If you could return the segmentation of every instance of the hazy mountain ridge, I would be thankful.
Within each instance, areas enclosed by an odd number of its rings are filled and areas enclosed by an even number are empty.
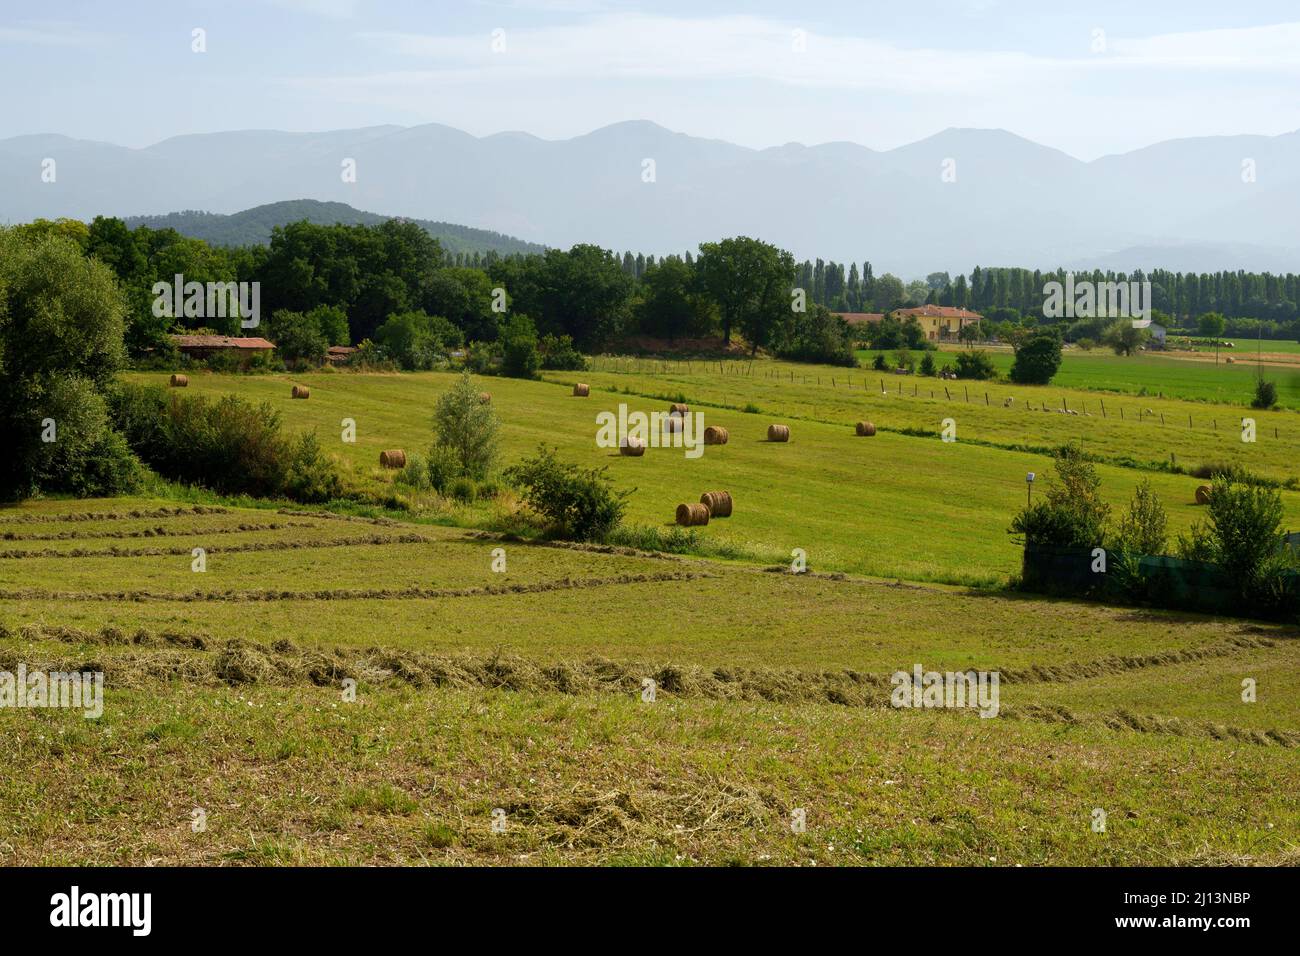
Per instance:
[[[513,132],[477,137],[440,124],[302,133],[247,131],[176,137],[140,150],[52,135],[0,139],[0,221],[25,221],[36,217],[163,214],[187,208],[227,214],[301,197],[389,215],[460,224],[555,247],[590,242],[621,251],[680,252],[725,235],[750,234],[776,243],[802,257],[873,262],[875,269],[913,276],[936,270],[967,271],[975,264],[1048,267],[1106,261],[1118,268],[1147,267],[1150,254],[1170,255],[1158,264],[1171,269],[1252,267],[1300,261],[1300,131],[1276,136],[1235,136],[1177,140],[1086,162],[1002,130],[952,129],[885,152],[846,142],[755,149],[669,131],[652,123],[631,120],[562,141]],[[58,161],[56,183],[41,182],[41,161],[48,156]],[[345,182],[340,173],[346,159],[355,164],[356,182]],[[1256,180],[1243,182],[1242,162],[1254,160]]]
[[[123,217],[130,228],[144,225],[155,229],[172,228],[184,235],[222,246],[263,245],[269,243],[273,228],[302,220],[318,224],[376,225],[394,217],[358,210],[342,203],[302,199],[272,203],[228,215],[191,210],[152,216]],[[498,252],[502,254],[543,252],[545,247],[496,232],[444,222],[413,220],[441,244],[448,253]]]

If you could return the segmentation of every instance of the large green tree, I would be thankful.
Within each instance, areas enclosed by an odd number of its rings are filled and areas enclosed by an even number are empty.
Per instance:
[[[746,337],[754,350],[768,344],[776,328],[789,317],[791,310],[791,290],[797,275],[792,254],[763,241],[743,236],[701,244],[696,269],[701,286],[717,304],[721,318],[724,342],[729,343],[733,329],[739,329]]]

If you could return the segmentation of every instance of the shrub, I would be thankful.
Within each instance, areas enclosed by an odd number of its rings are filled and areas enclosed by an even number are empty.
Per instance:
[[[928,350],[922,358],[919,369],[920,375],[932,377],[936,375],[936,365],[932,354]]]
[[[1020,384],[1048,384],[1059,369],[1062,361],[1062,349],[1060,340],[1054,332],[1040,331],[1028,337],[1016,350],[1009,376],[1013,382]]]
[[[340,497],[343,492],[343,484],[334,461],[323,451],[314,432],[300,434],[292,443],[292,451],[284,481],[283,493],[294,500],[307,503],[321,503]]]
[[[1261,378],[1256,382],[1255,394],[1251,404],[1254,409],[1272,409],[1277,403],[1277,390],[1274,382]]]
[[[491,469],[497,457],[499,438],[499,422],[491,405],[480,402],[479,391],[474,385],[468,372],[465,372],[451,389],[439,397],[434,416],[435,446],[448,449],[454,454],[459,464],[458,474],[476,478],[484,477]]]
[[[406,465],[398,472],[394,479],[398,483],[419,490],[427,490],[431,488],[430,470],[428,460],[417,452],[411,452],[407,457]]]
[[[1057,480],[1049,484],[1043,500],[1024,509],[1013,520],[1010,531],[1023,536],[1026,544],[1065,547],[1099,547],[1105,539],[1109,508],[1100,495],[1100,480],[1093,466],[1075,446],[1063,446],[1054,453]]]
[[[459,476],[461,469],[460,460],[451,448],[436,446],[430,452],[427,463],[427,476],[430,486],[440,494],[445,494],[452,480]]]
[[[987,380],[996,378],[997,373],[989,354],[981,349],[967,352],[961,352],[956,356],[955,363],[956,374],[959,379]]]
[[[554,450],[541,445],[535,457],[527,459],[506,471],[506,478],[522,489],[524,501],[548,522],[548,534],[574,541],[602,540],[619,525],[626,507],[625,499],[629,492],[614,492],[606,468],[586,470],[559,461]]]
[[[463,342],[461,330],[441,316],[431,316],[419,311],[392,314],[375,332],[375,341],[382,346],[386,355],[406,370],[428,370],[445,361],[447,352],[459,346]]]
[[[583,371],[588,368],[588,361],[574,346],[571,335],[546,335],[541,340],[539,348],[541,356],[541,368],[551,370]]]
[[[306,314],[288,310],[277,310],[271,315],[267,335],[276,343],[276,353],[289,365],[320,365],[325,361],[330,341],[321,327],[321,314],[318,309]]]
[[[872,364],[873,369],[879,371],[887,371],[889,367],[886,359],[883,353],[878,353],[874,358]]]
[[[776,353],[779,357],[795,361],[824,363],[849,367],[856,367],[856,360],[853,354],[851,329],[843,318],[833,313],[824,306],[817,304],[804,313],[795,313],[777,344]]]
[[[464,503],[471,503],[477,498],[477,488],[474,480],[468,477],[462,476],[452,480],[448,488],[448,496]]]
[[[1113,549],[1126,553],[1145,555],[1160,555],[1164,553],[1167,540],[1167,516],[1163,506],[1154,492],[1148,479],[1143,479],[1137,488],[1130,504],[1128,513],[1121,518]]]
[[[1223,474],[1214,479],[1208,505],[1208,521],[1193,526],[1189,537],[1180,539],[1180,551],[1183,557],[1217,564],[1228,579],[1238,586],[1241,597],[1248,602],[1265,605],[1258,609],[1266,612],[1280,571],[1289,564],[1282,526],[1284,511],[1280,493],[1275,489],[1251,486],[1239,482],[1232,474]]]

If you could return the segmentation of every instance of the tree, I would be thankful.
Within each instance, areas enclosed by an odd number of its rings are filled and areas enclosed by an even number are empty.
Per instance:
[[[1130,320],[1124,319],[1111,324],[1103,335],[1103,342],[1113,350],[1116,355],[1130,356],[1140,349],[1150,335],[1147,329],[1134,327]]]
[[[498,454],[499,434],[499,421],[490,403],[484,403],[469,373],[465,371],[449,391],[439,397],[434,414],[435,440],[430,458],[449,453],[459,463],[461,474],[477,479],[485,477],[491,470]]]
[[[623,271],[619,258],[611,252],[590,244],[578,244],[567,251],[549,249],[543,258],[540,331],[551,334],[569,334],[580,349],[591,352],[623,332],[626,325],[635,278]],[[516,305],[522,311],[528,311],[521,305]]]
[[[1009,375],[1012,381],[1021,384],[1048,384],[1059,369],[1062,361],[1062,348],[1060,339],[1054,331],[1042,330],[1034,333],[1020,343],[1015,352],[1015,356]]]
[[[392,315],[375,331],[375,341],[383,347],[389,356],[406,370],[427,370],[433,368],[451,350],[463,344],[460,330],[443,317],[431,316],[419,311],[410,311]]]
[[[642,298],[635,308],[639,330],[648,335],[673,341],[680,336],[688,336],[707,333],[715,319],[711,301],[697,292],[695,270],[677,257],[671,255],[656,265],[647,267],[641,280]]]
[[[319,365],[325,361],[330,343],[321,330],[319,314],[315,311],[306,314],[287,310],[279,310],[271,315],[266,332],[275,344],[279,357],[287,363],[296,363]]]
[[[535,377],[541,363],[537,330],[531,318],[523,314],[513,314],[503,328],[500,337],[502,349],[502,373],[511,377],[531,379]]]
[[[1226,328],[1226,320],[1222,314],[1217,312],[1208,312],[1201,315],[1198,320],[1197,325],[1200,336],[1207,338],[1218,340],[1224,335]]]
[[[902,280],[890,273],[886,273],[875,280],[873,303],[877,312],[887,313],[901,306],[905,300],[906,294]]]
[[[795,267],[792,255],[768,243],[742,236],[701,245],[696,267],[701,286],[719,307],[724,341],[729,344],[733,328],[738,328],[745,334],[754,350],[766,344],[775,328],[790,312],[790,292],[795,278]]]
[[[6,451],[0,464],[0,499],[22,498],[43,489],[81,494],[117,494],[129,489],[138,476],[124,441],[109,425],[104,393],[126,358],[123,345],[125,304],[110,269],[99,260],[85,258],[77,241],[55,231],[24,235],[16,230],[0,228],[0,430]]]

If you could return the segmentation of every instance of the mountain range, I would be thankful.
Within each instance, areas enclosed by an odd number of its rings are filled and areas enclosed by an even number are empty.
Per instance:
[[[38,217],[149,216],[196,209],[221,214],[302,198],[347,205],[379,214],[459,223],[558,248],[588,241],[611,249],[660,254],[695,249],[700,242],[741,234],[763,238],[806,258],[872,262],[877,275],[890,270],[908,279],[938,270],[967,273],[975,264],[985,266],[1300,270],[1300,131],[1274,136],[1243,135],[1176,140],[1086,162],[1002,130],[949,129],[918,142],[882,152],[847,142],[754,149],[670,131],[647,121],[629,121],[566,140],[545,140],[517,131],[478,137],[440,124],[315,132],[242,131],[178,136],[139,150],[51,134],[0,139],[0,221],[19,222]],[[54,182],[43,182],[44,160],[54,159]]]
[[[171,228],[182,234],[219,246],[243,246],[269,243],[273,228],[293,222],[304,221],[318,224],[375,225],[394,217],[358,210],[343,203],[311,200],[290,200],[260,206],[230,214],[189,210],[161,215],[124,217],[130,229],[142,225],[155,229]],[[439,242],[444,250],[451,253],[485,253],[491,251],[503,254],[544,252],[546,247],[495,232],[444,222],[412,219]]]

